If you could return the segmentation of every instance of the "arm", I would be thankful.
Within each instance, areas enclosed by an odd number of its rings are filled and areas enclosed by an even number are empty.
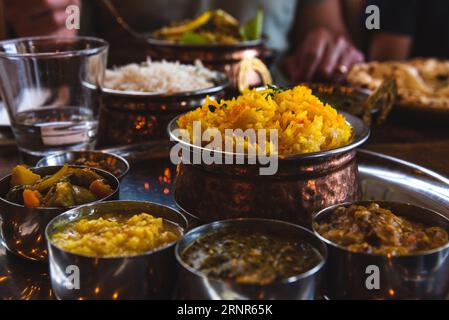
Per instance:
[[[378,6],[380,10],[380,30],[372,32],[371,40],[368,51],[370,60],[403,60],[408,58],[411,52],[416,26],[418,12],[419,12],[419,0],[370,0],[369,4],[373,4]]]
[[[404,60],[408,58],[410,54],[412,43],[412,39],[410,36],[383,32],[378,33],[374,34],[371,40],[371,44],[369,50],[369,59],[372,60],[386,61],[387,60]]]
[[[293,31],[293,34],[299,35],[296,38],[298,45],[286,60],[287,72],[293,82],[318,80],[341,80],[343,75],[353,63],[363,61],[363,54],[354,47],[350,41],[348,35],[344,22],[339,0],[323,0],[316,3],[312,3],[305,7],[299,7]]]
[[[67,6],[74,4],[76,5],[80,5],[80,0],[34,0],[31,4],[29,0],[5,0],[4,2],[6,19],[16,34],[21,37],[29,36],[60,35],[71,36],[76,34],[76,30],[69,30],[65,27],[65,23],[67,16],[65,12]]]

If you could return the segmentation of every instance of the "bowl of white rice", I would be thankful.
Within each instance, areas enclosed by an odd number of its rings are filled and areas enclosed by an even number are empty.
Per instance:
[[[225,74],[205,68],[200,61],[196,61],[192,64],[183,64],[179,62],[154,61],[149,58],[145,62],[128,64],[120,67],[116,67],[107,70],[103,81],[98,142],[99,146],[111,146],[124,145],[152,140],[168,140],[166,128],[171,119],[201,105],[207,96],[219,99],[223,97],[225,90],[228,86],[228,79]]]

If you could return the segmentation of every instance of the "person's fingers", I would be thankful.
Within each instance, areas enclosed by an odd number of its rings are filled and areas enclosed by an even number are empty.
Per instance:
[[[334,73],[338,63],[340,60],[342,55],[344,55],[348,46],[348,42],[343,36],[339,36],[335,41],[330,41],[327,46],[322,60],[321,61],[317,71],[317,74],[319,77],[327,80],[331,78]]]
[[[340,59],[334,73],[333,79],[337,82],[342,82],[346,77],[347,73],[352,66],[352,65],[356,63],[363,62],[364,60],[364,55],[360,51],[355,48],[351,46],[346,48],[345,53],[341,55]]]
[[[310,81],[313,77],[325,53],[326,47],[329,40],[329,36],[327,31],[323,29],[318,29],[317,31],[313,32],[306,36],[305,40],[301,46],[296,56],[296,61],[297,67],[293,73],[293,81]]]

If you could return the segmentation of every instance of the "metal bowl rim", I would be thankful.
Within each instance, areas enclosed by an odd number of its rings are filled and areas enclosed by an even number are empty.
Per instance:
[[[374,91],[370,89],[362,87],[357,87],[346,84],[332,84],[321,82],[305,82],[300,85],[303,85],[311,89],[319,88],[320,86],[328,88],[339,89],[339,90],[344,89],[349,89],[357,93],[366,95],[367,97],[371,95]]]
[[[361,145],[368,140],[371,132],[370,128],[359,118],[346,112],[337,111],[346,118],[346,122],[351,125],[354,130],[356,124],[362,129],[354,133],[354,140],[348,144],[340,147],[328,150],[316,152],[300,154],[278,155],[278,160],[299,160],[312,159],[344,153],[354,149]],[[182,140],[173,134],[173,131],[179,129],[177,123],[178,119],[187,113],[177,116],[169,122],[167,129],[170,139],[170,140],[180,144],[184,147],[187,147],[194,152],[210,152],[223,155],[241,156],[248,159],[249,157],[246,153],[242,154],[233,152],[231,153],[224,151],[213,150],[200,146],[193,145]]]
[[[216,49],[221,50],[242,49],[259,46],[264,44],[266,42],[264,36],[258,39],[244,41],[240,41],[234,44],[223,44],[219,43],[203,44],[185,44],[159,39],[152,36],[148,37],[146,42],[150,45],[155,46],[167,48],[180,49],[202,49],[200,50]]]
[[[110,180],[116,182],[117,186],[112,194],[92,202],[82,205],[81,206],[92,204],[96,204],[100,202],[105,202],[104,200],[114,195],[119,192],[120,186],[120,182],[117,177],[110,173],[104,170],[96,168],[90,168],[85,166],[69,165],[69,167],[80,168],[85,168],[92,169],[106,175]],[[10,201],[0,196],[0,201],[13,206],[25,209],[40,210],[56,211],[65,210],[69,211],[76,208],[81,207],[79,206],[73,206],[65,208],[63,207],[48,207],[28,208],[23,205],[18,204]],[[62,168],[62,165],[58,165],[57,166],[53,166],[33,167],[29,168],[32,172],[34,168],[35,169],[48,168]],[[11,173],[0,179],[0,184],[7,179],[11,177],[12,173]]]
[[[62,156],[66,154],[73,154],[75,155],[84,153],[99,154],[106,155],[117,159],[124,164],[125,168],[125,170],[119,175],[116,178],[120,179],[124,177],[129,172],[130,168],[129,162],[123,157],[116,154],[99,150],[75,150],[71,151],[63,152],[56,153],[43,157],[36,163],[35,167],[45,167],[44,162],[54,158]],[[96,169],[98,169],[106,171],[106,170],[98,168]],[[97,167],[92,167],[95,168]]]
[[[332,211],[339,207],[344,207],[352,205],[365,205],[371,203],[377,203],[382,206],[382,204],[386,205],[391,204],[402,205],[416,208],[420,210],[426,211],[444,220],[449,224],[449,218],[431,209],[424,207],[405,202],[394,201],[390,201],[364,200],[359,200],[361,201],[346,202],[330,206],[321,210],[312,217],[312,230],[315,235],[323,242],[327,245],[334,248],[338,249],[350,254],[358,255],[368,257],[376,257],[383,258],[387,259],[387,256],[383,254],[372,254],[361,252],[355,252],[348,250],[348,249],[329,240],[320,234],[316,231],[314,226],[314,222],[320,218],[320,216],[327,214]],[[449,249],[449,242],[442,246],[434,249],[416,253],[403,255],[392,256],[391,259],[396,259],[427,256]]]
[[[202,225],[190,230],[176,243],[175,254],[176,259],[182,267],[191,273],[203,279],[216,281],[216,282],[234,285],[238,283],[229,280],[225,280],[209,277],[202,272],[188,265],[181,257],[180,250],[179,248],[182,241],[186,241],[185,238],[194,233],[200,233],[199,237],[204,236],[208,234],[207,229],[231,225],[235,223],[246,222],[272,223],[289,227],[292,227],[313,237],[316,235],[306,228],[295,224],[280,220],[256,218],[237,218],[235,219],[230,219],[217,221]],[[246,287],[258,286],[261,287],[266,287],[274,285],[284,285],[293,283],[313,275],[319,272],[323,268],[327,261],[328,255],[327,246],[319,238],[315,237],[322,244],[324,254],[320,252],[316,246],[308,242],[315,250],[319,251],[322,260],[312,268],[298,275],[264,285],[255,283],[239,284],[238,285]],[[191,240],[188,245],[192,243]]]
[[[186,98],[194,96],[214,94],[219,92],[225,89],[229,86],[229,77],[225,73],[215,70],[211,70],[214,74],[214,78],[211,80],[215,83],[213,86],[193,91],[186,91],[173,93],[155,92],[128,91],[118,90],[105,87],[102,84],[101,89],[102,94],[116,96],[136,98],[136,97],[145,98],[143,97],[152,98]]]
[[[50,220],[45,229],[45,235],[47,243],[48,244],[61,251],[68,254],[85,258],[109,261],[112,260],[125,259],[129,258],[130,259],[144,257],[157,253],[170,248],[174,246],[181,240],[182,240],[188,229],[188,221],[186,217],[178,210],[174,208],[154,202],[147,201],[127,200],[112,200],[110,201],[106,201],[91,203],[76,207],[69,210],[57,216]],[[175,241],[164,246],[160,247],[155,250],[147,251],[139,254],[124,256],[113,256],[109,257],[101,256],[92,256],[76,253],[71,252],[63,249],[55,245],[51,240],[49,236],[49,229],[56,219],[64,219],[66,215],[72,214],[77,212],[77,210],[82,209],[86,207],[106,204],[117,203],[117,202],[124,203],[144,204],[148,204],[166,208],[180,216],[185,223],[185,228],[172,221],[169,221],[177,225],[181,228],[182,233],[179,239]]]

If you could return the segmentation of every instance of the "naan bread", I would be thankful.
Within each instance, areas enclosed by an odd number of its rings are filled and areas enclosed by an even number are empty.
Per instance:
[[[394,77],[398,85],[399,104],[424,107],[443,108],[449,108],[449,61],[442,61],[435,59],[415,59],[410,61],[400,62],[375,62],[358,64],[352,67],[348,75],[348,82],[355,86],[368,88],[372,90],[377,89],[384,80],[389,77]]]

